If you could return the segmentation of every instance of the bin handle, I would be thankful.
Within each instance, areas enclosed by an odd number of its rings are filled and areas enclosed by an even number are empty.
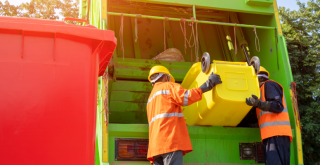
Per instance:
[[[73,18],[69,17],[65,17],[63,20],[64,22],[68,20],[71,21],[83,22],[86,23],[87,26],[89,24],[87,20],[83,19]]]

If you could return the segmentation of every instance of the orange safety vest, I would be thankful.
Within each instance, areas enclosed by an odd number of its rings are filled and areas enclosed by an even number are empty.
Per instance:
[[[275,136],[289,136],[290,138],[291,143],[292,141],[292,134],[290,122],[284,94],[283,89],[284,88],[278,83],[276,83],[280,86],[281,86],[283,95],[282,99],[282,103],[284,107],[283,111],[280,113],[275,113],[267,111],[263,111],[260,109],[256,108],[256,112],[259,124],[262,141],[267,138]],[[268,81],[273,81],[271,80],[267,80],[260,88],[261,97],[260,98],[261,101],[266,101],[265,94],[265,83]]]
[[[196,88],[188,90],[182,88],[182,86],[176,83],[168,82],[160,82],[155,84],[148,99],[147,108],[147,113],[149,125],[149,141],[148,152],[147,156],[148,160],[153,161],[153,157],[158,155],[167,153],[179,150],[182,150],[184,155],[187,153],[192,151],[192,147],[188,131],[187,126],[184,119],[181,106],[186,106],[198,101],[202,100],[202,91],[200,88]]]

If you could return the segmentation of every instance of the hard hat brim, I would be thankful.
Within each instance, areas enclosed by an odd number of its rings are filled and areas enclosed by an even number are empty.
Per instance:
[[[169,74],[171,78],[170,77],[170,82],[176,83],[175,82],[175,81],[174,77],[170,74]],[[149,82],[151,82],[150,76],[151,77],[152,76],[151,74],[148,78]],[[160,71],[159,73],[161,73]],[[155,72],[154,74],[156,74]],[[167,74],[166,72],[165,74]]]
[[[148,79],[150,83],[151,81],[151,79],[150,79],[153,74],[159,73],[163,73],[171,76],[170,80],[171,82],[175,82],[175,79],[174,78],[170,73],[169,71],[166,67],[160,65],[152,67],[149,73]]]

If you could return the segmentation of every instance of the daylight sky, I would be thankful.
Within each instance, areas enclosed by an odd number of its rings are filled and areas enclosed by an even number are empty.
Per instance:
[[[298,7],[296,3],[296,0],[277,0],[278,6],[283,6],[287,8],[290,8],[290,10],[298,10]],[[24,2],[30,2],[30,0],[7,0],[11,3],[9,4],[18,5]],[[300,0],[301,2],[305,2],[305,3],[309,0]],[[6,1],[4,0],[0,0],[2,2]]]

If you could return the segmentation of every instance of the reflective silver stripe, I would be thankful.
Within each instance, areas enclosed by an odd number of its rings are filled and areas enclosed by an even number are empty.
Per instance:
[[[151,83],[155,83],[155,81],[156,81],[161,77],[162,77],[164,73],[159,73],[157,77],[155,79],[151,80]]]
[[[260,117],[265,114],[270,113],[271,114],[274,112],[267,111],[263,111],[261,110],[259,114],[258,120],[260,120]],[[284,112],[284,113],[288,113],[288,109],[286,108],[285,107],[281,113]]]
[[[261,129],[268,126],[284,125],[288,125],[291,126],[289,121],[276,121],[272,122],[266,122],[260,125],[260,129]]]
[[[258,77],[264,77],[268,79],[270,78],[266,75],[264,74],[258,74]]]
[[[156,96],[161,95],[169,95],[170,93],[170,91],[168,90],[161,90],[157,92],[148,100],[147,104],[149,104]]]
[[[159,114],[152,118],[152,119],[149,123],[149,125],[150,127],[151,123],[158,119],[166,117],[183,117],[183,113],[162,113],[164,114]]]
[[[184,96],[183,106],[188,106],[188,99],[190,92],[191,91],[187,90]]]

